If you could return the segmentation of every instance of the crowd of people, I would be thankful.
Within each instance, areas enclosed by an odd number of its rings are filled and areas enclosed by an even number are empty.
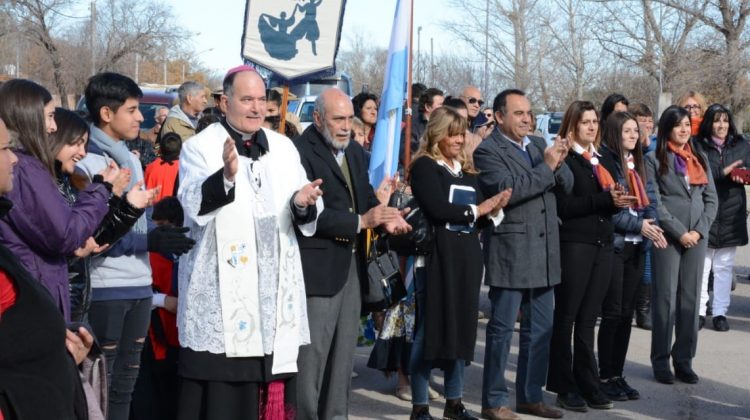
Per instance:
[[[692,367],[699,333],[710,313],[716,331],[727,331],[735,248],[747,244],[745,173],[750,147],[735,127],[730,110],[690,91],[661,114],[654,134],[654,113],[644,104],[632,104],[621,94],[611,94],[599,109],[590,101],[576,100],[565,109],[558,135],[550,144],[536,134],[531,101],[521,89],[502,90],[487,108],[480,89],[468,85],[456,95],[415,83],[401,138],[400,171],[374,187],[369,182],[369,150],[375,138],[378,96],[366,92],[351,98],[335,87],[323,91],[314,102],[313,123],[304,130],[294,118],[280,116],[281,98],[251,66],[229,69],[210,109],[207,90],[196,81],[180,85],[176,106],[155,110],[156,128],[141,132],[140,89],[132,79],[114,72],[93,75],[85,89],[86,114],[55,107],[48,89],[28,80],[12,79],[0,86],[0,419],[347,419],[354,358],[363,313],[362,296],[369,294],[373,237],[409,237],[416,207],[429,227],[430,243],[402,261],[408,296],[375,317],[379,334],[369,366],[398,374],[397,396],[412,401],[411,419],[431,419],[430,401],[442,396],[430,386],[432,370],[444,370],[444,419],[477,419],[463,404],[464,369],[474,361],[482,280],[490,287],[480,417],[492,420],[518,419],[517,413],[560,419],[566,410],[611,409],[616,402],[641,398],[624,376],[634,313],[639,326],[652,330],[651,363],[655,380],[665,384],[700,381]],[[505,376],[516,322],[521,324],[513,408]],[[413,197],[412,208],[391,206],[396,191]],[[544,401],[543,388],[556,394],[556,408]]]

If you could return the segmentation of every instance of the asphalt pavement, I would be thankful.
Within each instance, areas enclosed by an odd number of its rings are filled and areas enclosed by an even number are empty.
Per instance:
[[[750,282],[746,279],[750,271],[750,249],[744,247],[739,250],[736,259],[737,286],[733,293],[728,318],[731,330],[725,333],[713,330],[710,316],[699,335],[698,348],[693,368],[700,377],[699,384],[690,385],[677,382],[673,385],[659,384],[653,378],[649,358],[651,332],[634,327],[624,373],[630,385],[640,392],[641,400],[614,403],[615,407],[609,410],[590,410],[586,413],[565,412],[564,419],[688,419],[692,420],[737,419],[750,419]],[[359,375],[352,380],[352,393],[349,416],[353,419],[408,419],[411,404],[395,397],[396,377],[387,378],[380,372],[366,367],[371,347],[358,347],[355,356],[355,371]],[[465,370],[465,390],[463,402],[468,409],[478,416],[481,408],[481,385],[487,320],[481,319],[479,323],[474,363]],[[506,377],[512,387],[515,376],[519,335],[515,334]],[[440,419],[445,400],[431,401],[431,414]],[[480,309],[489,314],[488,288],[482,287]],[[442,391],[442,371],[434,371],[436,389]],[[555,394],[545,392],[545,402],[554,404]],[[533,416],[521,415],[525,419],[533,419]],[[516,394],[511,391],[511,402]]]

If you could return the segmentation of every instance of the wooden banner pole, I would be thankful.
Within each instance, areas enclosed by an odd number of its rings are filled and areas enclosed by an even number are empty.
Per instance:
[[[278,132],[283,135],[285,135],[286,117],[288,104],[289,92],[289,84],[285,82],[283,89],[281,106],[279,112],[280,119],[279,124],[279,128]]]

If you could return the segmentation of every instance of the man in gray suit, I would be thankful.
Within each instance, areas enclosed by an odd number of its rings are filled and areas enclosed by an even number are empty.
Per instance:
[[[505,218],[499,226],[487,229],[483,234],[486,271],[485,279],[490,288],[489,296],[492,308],[487,330],[483,380],[482,417],[491,420],[518,419],[509,407],[509,394],[504,377],[515,322],[520,307],[522,314],[516,388],[516,411],[548,418],[561,418],[562,412],[543,404],[542,389],[546,381],[550,340],[553,322],[554,286],[560,282],[560,266],[558,220],[553,187],[559,185],[569,192],[573,185],[573,175],[564,163],[568,150],[567,140],[558,138],[548,149],[543,140],[527,137],[533,129],[531,106],[523,91],[510,89],[502,92],[495,98],[493,105],[494,117],[500,126],[474,151],[474,163],[479,172],[479,183],[485,196],[491,196],[507,188],[514,189],[510,201],[504,210]]]

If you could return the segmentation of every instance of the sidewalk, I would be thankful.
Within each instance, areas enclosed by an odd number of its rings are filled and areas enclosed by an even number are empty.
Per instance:
[[[728,318],[732,330],[722,333],[713,330],[710,317],[699,336],[698,351],[693,368],[700,377],[700,382],[694,386],[677,382],[673,385],[658,384],[653,378],[649,359],[650,343],[650,332],[634,327],[625,372],[629,383],[642,394],[640,400],[615,403],[615,408],[610,410],[591,410],[587,413],[565,412],[564,419],[750,419],[750,283],[743,276],[732,296],[732,304]],[[386,379],[383,374],[366,366],[371,347],[357,349],[355,356],[355,371],[360,375],[352,380],[352,397],[350,405],[351,419],[408,419],[411,407],[409,403],[400,400],[394,396],[396,376]],[[478,417],[481,406],[482,365],[484,355],[486,320],[480,320],[474,364],[466,368],[464,404]],[[518,342],[516,333],[506,375],[512,386],[515,376]],[[431,403],[431,415],[441,419],[444,400]],[[480,307],[488,314],[487,287],[482,287]],[[433,370],[438,390],[442,390],[442,371]],[[745,247],[737,262],[750,260],[750,251]],[[545,401],[549,404],[554,404],[555,395],[546,392]],[[747,273],[749,269],[738,267],[738,272]],[[521,415],[527,420],[537,417]]]

